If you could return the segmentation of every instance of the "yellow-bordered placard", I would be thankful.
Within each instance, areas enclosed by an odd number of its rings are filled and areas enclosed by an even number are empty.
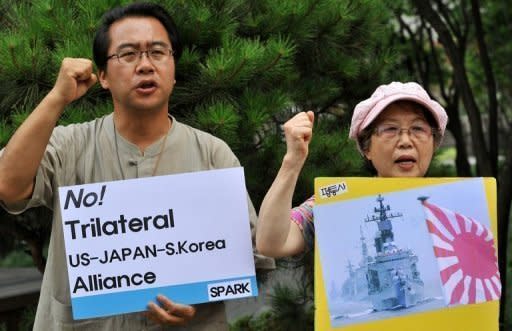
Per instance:
[[[479,221],[493,233],[497,234],[496,181],[492,178],[315,178],[315,227],[316,231],[315,254],[315,330],[370,331],[402,330],[429,331],[434,330],[467,331],[498,330],[499,302],[497,298],[496,280],[471,278],[463,273],[466,269],[456,270],[457,264],[451,266],[453,273],[444,261],[453,259],[441,253],[454,249],[440,238],[450,243],[434,225],[439,222],[429,208],[454,211],[450,222],[460,224],[460,229],[447,227],[450,231],[469,232],[475,237],[483,236],[497,247],[497,237],[490,241],[491,236],[475,225]],[[381,212],[399,218],[396,227],[401,231],[402,241],[387,232],[385,224],[378,225]],[[354,296],[357,272],[366,276],[369,294],[364,298]],[[411,299],[403,294],[406,287],[412,294],[419,292],[411,284],[415,274],[425,285],[423,297]],[[344,314],[348,309],[344,305],[348,292],[350,302],[358,300],[374,308]],[[416,241],[425,241],[425,232],[430,241],[434,260],[442,264],[432,264],[432,258],[423,257],[420,253],[427,250],[415,247]],[[418,263],[388,262],[407,251]],[[442,297],[438,296],[439,289],[427,285],[436,283],[430,275],[438,273]],[[357,225],[349,229],[343,226],[361,220],[360,234],[353,234]],[[353,244],[360,244],[357,248],[360,253],[357,259],[348,253]],[[415,208],[424,211],[425,218],[421,221],[414,213]],[[415,268],[423,261],[428,267],[411,270],[411,264]],[[339,245],[353,240],[351,247]],[[389,296],[391,292],[398,293],[394,299]],[[343,273],[342,267],[352,271]],[[428,302],[430,308],[422,308]],[[363,225],[368,227],[364,234]],[[407,240],[402,239],[409,232]],[[385,272],[390,275],[386,279]]]

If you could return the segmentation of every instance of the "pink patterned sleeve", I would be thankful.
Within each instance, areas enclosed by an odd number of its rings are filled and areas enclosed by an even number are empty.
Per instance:
[[[306,250],[312,250],[314,246],[314,237],[315,237],[313,208],[314,206],[314,195],[307,200],[299,206],[292,209],[290,217],[292,221],[298,225],[301,230],[303,234],[306,246]]]
[[[303,230],[306,221],[307,222],[313,222],[313,213],[314,199],[314,195],[297,207],[293,208],[291,211],[291,220],[294,222]]]

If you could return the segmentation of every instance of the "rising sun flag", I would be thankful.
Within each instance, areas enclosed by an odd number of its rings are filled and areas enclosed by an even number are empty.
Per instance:
[[[429,203],[425,199],[421,199],[426,215],[427,226],[433,242],[433,247],[439,268],[444,291],[444,298],[447,305],[469,304],[490,301],[499,299],[501,294],[501,285],[493,236],[490,230],[475,219]]]

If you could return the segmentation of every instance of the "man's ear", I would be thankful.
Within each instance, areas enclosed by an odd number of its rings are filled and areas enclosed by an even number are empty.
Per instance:
[[[103,88],[108,90],[109,89],[109,85],[107,80],[106,79],[106,71],[104,70],[99,70],[98,73],[99,81],[101,85]]]

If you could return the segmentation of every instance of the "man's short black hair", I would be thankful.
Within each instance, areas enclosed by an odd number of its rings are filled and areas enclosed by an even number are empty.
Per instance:
[[[169,13],[162,6],[152,3],[134,3],[126,6],[114,8],[107,12],[103,15],[101,24],[97,29],[93,44],[93,55],[94,61],[99,70],[105,70],[107,61],[108,51],[110,45],[109,30],[111,25],[116,22],[127,17],[151,17],[155,18],[163,25],[167,32],[174,54],[175,61],[178,61],[182,52],[182,47],[179,38],[177,29],[175,24]]]

